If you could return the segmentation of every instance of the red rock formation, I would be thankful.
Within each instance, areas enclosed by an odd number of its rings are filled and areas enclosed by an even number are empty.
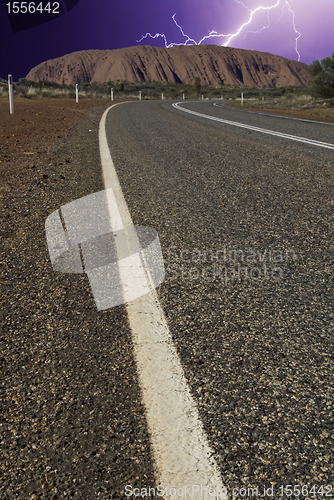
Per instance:
[[[177,82],[181,82],[185,84],[194,84],[195,77],[199,75],[202,84],[223,84],[255,87],[272,86],[296,86],[306,84],[310,77],[306,64],[268,53],[210,45],[193,45],[168,48],[159,48],[148,46],[138,46],[113,50],[91,50],[76,52],[39,64],[28,73],[27,79],[37,81],[52,81],[62,84],[72,84],[96,81],[101,83],[110,80]]]

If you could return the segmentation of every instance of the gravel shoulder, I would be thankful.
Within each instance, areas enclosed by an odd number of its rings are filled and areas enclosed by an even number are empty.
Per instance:
[[[104,101],[81,101],[77,106],[72,100],[15,100],[15,115],[9,115],[7,100],[0,100],[1,242],[1,327],[2,403],[1,418],[2,440],[0,497],[5,500],[42,498],[55,500],[60,498],[107,499],[124,497],[124,486],[128,484],[135,486],[154,483],[150,446],[137,378],[130,333],[124,306],[97,313],[86,275],[57,274],[51,266],[46,245],[44,224],[48,215],[65,203],[103,189],[98,142],[98,129],[101,116],[109,104]]]

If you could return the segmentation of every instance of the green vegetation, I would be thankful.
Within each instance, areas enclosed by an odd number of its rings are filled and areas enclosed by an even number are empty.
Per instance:
[[[334,52],[331,57],[327,57],[321,60],[322,61],[317,60],[312,63],[309,67],[309,71],[312,76],[311,84],[310,89],[313,96],[317,97],[330,98],[334,97]]]
[[[237,86],[219,85],[202,85],[199,77],[195,77],[193,85],[173,82],[158,82],[154,81],[142,82],[116,81],[109,81],[104,83],[90,82],[85,82],[79,85],[79,98],[110,99],[110,89],[114,88],[114,99],[138,99],[140,90],[142,95],[142,100],[161,99],[162,91],[164,95],[164,99],[182,99],[183,92],[186,99],[198,99],[203,95],[204,99],[220,99],[222,95],[226,99],[235,99],[240,98],[241,91],[250,98],[259,99],[266,98],[272,98],[273,95],[282,95],[281,89],[273,88],[268,89],[246,88],[242,88]],[[75,91],[75,86],[46,81],[40,82],[29,81],[23,78],[14,84],[14,93],[17,97],[34,98],[52,97],[53,98],[72,98]],[[0,95],[8,95],[7,83],[4,79],[0,86]]]
[[[194,85],[197,92],[199,95],[201,88],[201,81],[200,77],[196,76],[198,77],[195,77],[195,81]]]
[[[186,99],[201,99],[203,94],[204,99],[221,99],[235,101],[233,105],[240,105],[241,91],[244,95],[244,107],[252,107],[297,109],[306,108],[318,105],[330,107],[334,104],[333,99],[326,99],[314,96],[314,87],[287,87],[283,88],[277,87],[262,88],[231,86],[223,84],[213,85],[202,85],[200,77],[196,77],[192,85],[172,82],[150,82],[109,81],[104,83],[92,82],[85,82],[79,85],[79,99],[89,98],[111,100],[111,88],[114,88],[114,100],[138,100],[140,90],[142,100],[161,100],[162,92],[165,100],[181,100],[184,92]],[[14,93],[15,97],[34,98],[64,98],[75,99],[75,86],[46,81],[42,82],[36,82],[20,79],[14,86]],[[0,81],[0,96],[8,96],[8,87],[6,81]],[[331,67],[328,62],[323,67]]]

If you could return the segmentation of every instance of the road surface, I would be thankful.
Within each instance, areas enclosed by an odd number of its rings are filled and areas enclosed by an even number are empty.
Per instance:
[[[156,103],[145,102],[115,106],[106,119],[110,150],[134,224],[152,226],[158,231],[165,258],[166,279],[157,292],[209,441],[220,467],[223,483],[231,488],[247,485],[260,489],[275,483],[277,489],[286,484],[333,485],[333,208],[333,160],[334,138],[332,126],[238,112],[205,102]]]

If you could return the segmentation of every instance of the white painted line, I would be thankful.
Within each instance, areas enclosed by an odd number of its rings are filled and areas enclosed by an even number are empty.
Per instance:
[[[246,113],[254,114],[285,119],[298,121],[310,123],[315,124],[327,125],[334,126],[334,123],[326,122],[315,120],[306,119],[293,117],[289,116],[280,115],[273,113],[266,113],[255,111],[248,110],[244,109],[235,108],[227,106],[222,105],[218,103],[213,103],[213,105],[219,108],[229,110],[238,111]]]
[[[206,438],[196,405],[192,397],[162,309],[155,289],[151,286],[147,276],[150,292],[143,296],[126,304],[129,322],[131,328],[138,373],[154,455],[157,484],[176,489],[194,486],[192,498],[196,499],[205,498],[205,489],[211,488],[211,498],[228,499],[226,491],[223,487],[219,471]],[[104,112],[101,119],[99,132],[100,150],[105,188],[113,190],[124,227],[133,225],[129,211],[123,196],[107,142],[105,127],[107,114],[113,105]]]
[[[184,108],[179,105],[182,103],[173,103],[173,107],[174,107],[184,112],[204,118],[223,123],[234,126],[251,130],[258,132],[283,138],[300,142],[316,146],[334,150],[334,144],[327,143],[287,134],[282,133],[241,123],[228,120],[200,113]]]

